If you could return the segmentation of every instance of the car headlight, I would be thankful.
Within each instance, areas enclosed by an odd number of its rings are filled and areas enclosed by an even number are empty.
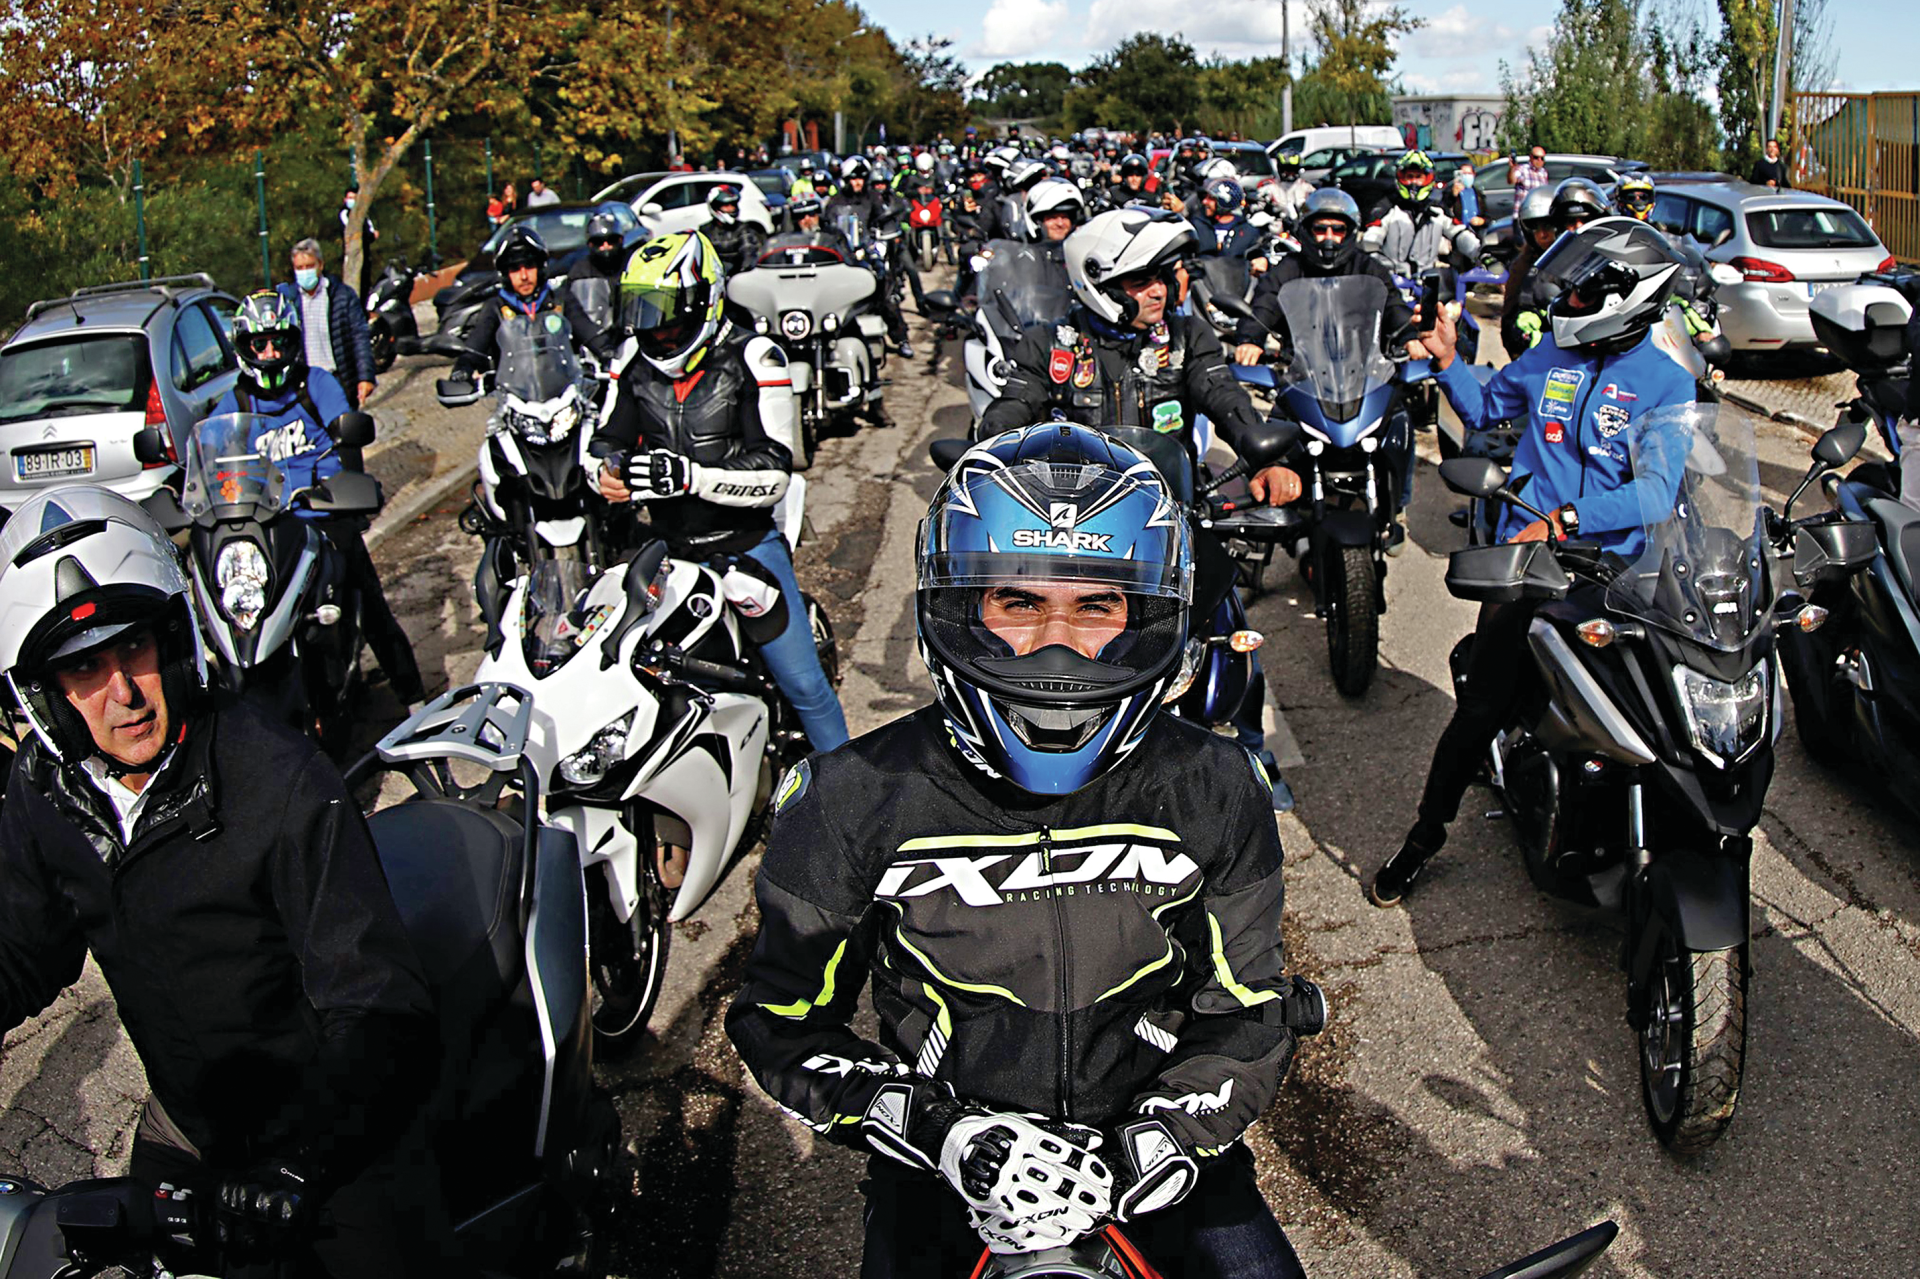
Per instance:
[[[257,544],[248,539],[228,542],[220,551],[216,563],[216,583],[220,590],[221,609],[233,623],[243,631],[252,631],[265,607],[270,574],[265,555]]]
[[[1683,666],[1674,668],[1673,677],[1681,706],[1686,713],[1691,744],[1716,767],[1723,769],[1746,758],[1766,737],[1770,692],[1767,660],[1763,661],[1734,682],[1722,681]]]
[[[780,325],[783,336],[794,341],[802,340],[812,332],[812,320],[807,312],[795,310],[783,313],[780,318]]]
[[[622,758],[635,712],[630,712],[599,730],[584,748],[562,759],[558,765],[558,772],[561,778],[571,786],[596,786]]]

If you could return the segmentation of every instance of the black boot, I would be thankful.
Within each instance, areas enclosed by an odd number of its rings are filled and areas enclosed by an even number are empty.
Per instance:
[[[1415,879],[1428,861],[1444,844],[1446,837],[1445,827],[1435,822],[1420,821],[1416,823],[1397,852],[1380,868],[1368,890],[1368,896],[1376,906],[1385,907],[1396,905],[1411,888]]]

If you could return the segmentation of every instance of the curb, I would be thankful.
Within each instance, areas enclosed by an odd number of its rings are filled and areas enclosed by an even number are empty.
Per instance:
[[[1775,422],[1794,426],[1811,437],[1818,438],[1827,428],[1803,415],[1787,410],[1774,410],[1758,400],[1739,392],[1722,391],[1722,399],[1742,409]]]
[[[430,480],[403,503],[385,509],[366,534],[364,539],[370,552],[390,535],[411,524],[429,509],[445,500],[449,494],[467,488],[479,476],[476,462],[448,472],[436,479]]]

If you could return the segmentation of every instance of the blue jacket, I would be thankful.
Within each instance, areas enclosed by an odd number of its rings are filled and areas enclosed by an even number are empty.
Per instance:
[[[336,363],[335,377],[345,386],[377,382],[365,309],[358,294],[338,277],[329,273],[322,275],[328,291],[329,336]],[[296,283],[281,283],[276,291],[293,306],[296,315],[301,315],[301,295]]]
[[[1690,375],[1648,337],[1623,354],[1601,357],[1560,350],[1550,336],[1501,369],[1484,388],[1458,358],[1440,375],[1441,384],[1464,425],[1471,431],[1525,415],[1528,424],[1518,443],[1511,475],[1517,493],[1537,509],[1550,512],[1571,502],[1578,516],[1579,536],[1630,559],[1644,546],[1641,485],[1655,482],[1667,490],[1659,509],[1671,509],[1680,475],[1634,478],[1630,452],[1631,433],[1648,409],[1694,402],[1696,385]],[[1510,506],[1502,518],[1498,536],[1507,539],[1533,520],[1522,510]]]
[[[213,409],[213,415],[252,411],[273,420],[274,429],[255,440],[263,454],[286,471],[292,493],[307,488],[341,471],[343,467],[327,425],[352,408],[341,383],[325,369],[303,368],[308,396],[320,419],[316,421],[301,402],[298,387],[291,382],[278,395],[250,395],[250,405],[242,409],[236,390],[230,390]]]

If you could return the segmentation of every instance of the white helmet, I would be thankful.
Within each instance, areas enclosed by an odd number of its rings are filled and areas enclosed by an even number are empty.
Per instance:
[[[929,151],[922,151],[914,157],[914,167],[920,174],[931,174],[935,166],[935,161],[933,153]]]
[[[1003,145],[991,149],[982,157],[981,164],[997,179],[1003,179],[1010,165],[1016,160],[1020,159],[1020,152],[1014,147]]]
[[[1030,189],[1043,180],[1051,176],[1051,172],[1045,163],[1034,159],[1017,158],[1008,165],[1003,176],[1002,183],[1006,190],[1016,193]]]
[[[1240,176],[1232,161],[1224,157],[1218,157],[1205,162],[1196,169],[1197,176],[1202,183],[1216,179],[1224,179],[1238,181]]]
[[[1176,263],[1193,252],[1196,241],[1192,226],[1182,215],[1155,208],[1131,207],[1101,213],[1073,232],[1062,245],[1070,286],[1080,302],[1099,319],[1118,327],[1131,323],[1138,306],[1115,282],[1119,278],[1154,270],[1170,275]]]
[[[1084,195],[1076,184],[1063,178],[1048,178],[1036,184],[1028,193],[1025,210],[1030,238],[1037,240],[1042,239],[1041,218],[1049,212],[1065,210],[1071,214],[1076,227],[1085,221],[1088,211]]]
[[[78,484],[38,494],[21,506],[0,532],[0,666],[37,735],[58,762],[71,764],[96,752],[90,729],[50,679],[52,661],[98,647],[130,628],[151,624],[161,648],[163,687],[170,711],[178,720],[207,685],[207,663],[190,582],[172,542],[145,509],[108,489]]]

